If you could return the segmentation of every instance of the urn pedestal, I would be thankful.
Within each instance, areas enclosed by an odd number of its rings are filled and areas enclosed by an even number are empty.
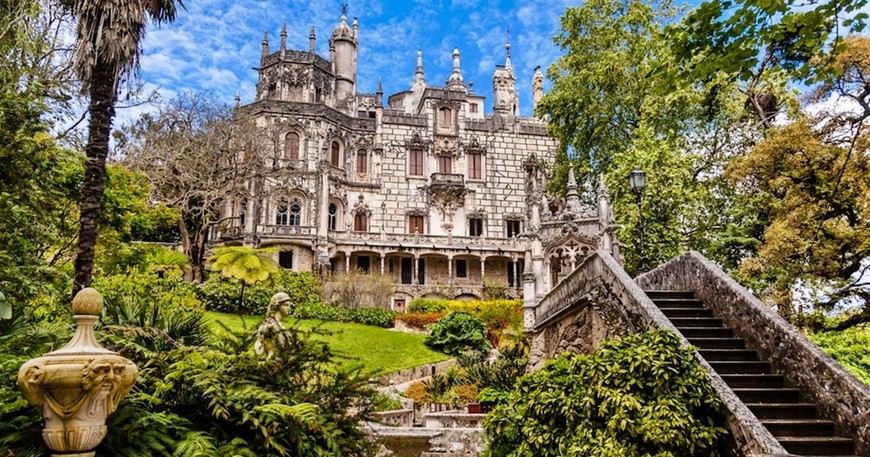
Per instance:
[[[76,329],[74,336],[66,346],[25,363],[19,370],[18,385],[28,402],[39,409],[45,420],[43,439],[56,457],[86,457],[95,456],[93,450],[105,437],[107,430],[105,423],[106,417],[114,412],[121,400],[129,393],[137,377],[137,367],[129,360],[100,346],[95,339],[94,328],[103,305],[102,296],[95,290],[87,287],[77,294],[72,304]]]

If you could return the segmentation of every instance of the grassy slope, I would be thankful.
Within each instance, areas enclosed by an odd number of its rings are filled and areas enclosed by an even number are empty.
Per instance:
[[[400,332],[366,325],[325,321],[288,319],[283,322],[286,327],[294,326],[304,330],[316,328],[329,333],[329,335],[315,335],[315,338],[324,340],[341,359],[340,362],[347,367],[361,366],[364,372],[370,375],[384,374],[407,368],[447,359],[446,355],[429,349],[423,343],[424,335]],[[239,316],[214,312],[206,312],[206,317],[211,321],[219,321],[234,331],[240,331],[246,328],[253,332],[262,320],[262,316]]]

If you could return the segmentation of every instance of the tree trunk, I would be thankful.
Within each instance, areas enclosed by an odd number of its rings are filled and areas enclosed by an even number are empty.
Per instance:
[[[183,253],[187,256],[190,268],[185,274],[185,280],[189,282],[194,282],[194,278],[201,275],[201,267],[195,263],[192,251],[192,245],[189,232],[187,229],[183,215],[178,217],[177,224],[181,238]]]
[[[246,284],[244,280],[241,281],[241,286],[240,295],[237,308],[237,314],[244,314],[242,313],[243,307],[243,299],[245,287],[245,283]]]
[[[90,100],[89,109],[88,141],[85,150],[87,158],[80,208],[80,219],[77,255],[75,261],[75,276],[72,293],[73,297],[81,289],[90,286],[98,231],[98,225],[106,171],[105,164],[108,152],[109,137],[114,113],[116,73],[99,58],[94,67],[88,86]]]

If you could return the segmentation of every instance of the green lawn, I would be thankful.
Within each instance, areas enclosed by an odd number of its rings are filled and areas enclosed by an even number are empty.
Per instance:
[[[362,366],[364,372],[370,375],[386,374],[407,368],[448,359],[447,355],[431,350],[422,343],[426,335],[406,333],[360,324],[313,320],[305,320],[286,318],[284,322],[285,327],[293,326],[306,330],[318,328],[331,334],[314,336],[325,341],[341,359],[342,366]],[[242,316],[213,312],[206,312],[206,317],[212,322],[219,321],[231,329],[237,331],[247,328],[253,331],[262,320],[262,316]],[[216,329],[220,326],[214,325]]]

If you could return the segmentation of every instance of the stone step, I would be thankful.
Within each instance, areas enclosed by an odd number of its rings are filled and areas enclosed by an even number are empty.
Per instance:
[[[653,299],[654,304],[660,308],[671,308],[675,307],[684,308],[694,308],[705,309],[702,301],[692,298],[688,299],[678,298],[668,298],[666,299]]]
[[[733,338],[734,334],[732,328],[722,327],[685,327],[683,328],[678,328],[681,334],[688,339],[699,338]]]
[[[773,403],[744,403],[757,418],[762,419],[812,419],[816,418],[816,408],[814,404],[810,403],[783,403],[779,404]]]
[[[811,436],[792,437],[777,437],[781,445],[789,452],[802,455],[817,455],[819,456],[844,455],[854,454],[854,443],[850,438],[839,437]]]
[[[834,432],[834,424],[832,421],[823,419],[765,419],[760,422],[775,436],[831,436]]]
[[[757,351],[744,349],[702,349],[698,351],[702,357],[709,362],[718,361],[757,361],[759,358]]]
[[[727,385],[733,389],[742,388],[782,388],[784,384],[784,377],[780,374],[720,374],[720,376]]]
[[[712,311],[708,309],[699,307],[698,308],[692,307],[687,308],[677,307],[664,307],[659,309],[670,319],[675,318],[683,318],[706,317],[710,318],[713,317]]]
[[[798,403],[800,400],[800,393],[799,389],[791,388],[733,388],[734,393],[745,403],[774,403],[778,404],[787,403]]]
[[[698,317],[694,318],[670,318],[673,325],[679,329],[683,328],[706,327],[722,327],[723,323],[720,318],[710,317]]]
[[[708,361],[712,368],[721,375],[724,374],[763,374],[770,373],[770,362],[766,361]]]
[[[692,291],[683,291],[661,290],[651,290],[645,292],[649,298],[653,300],[660,299],[691,299],[695,297]]]
[[[746,345],[744,340],[741,338],[687,338],[691,344],[701,349],[745,349]]]

